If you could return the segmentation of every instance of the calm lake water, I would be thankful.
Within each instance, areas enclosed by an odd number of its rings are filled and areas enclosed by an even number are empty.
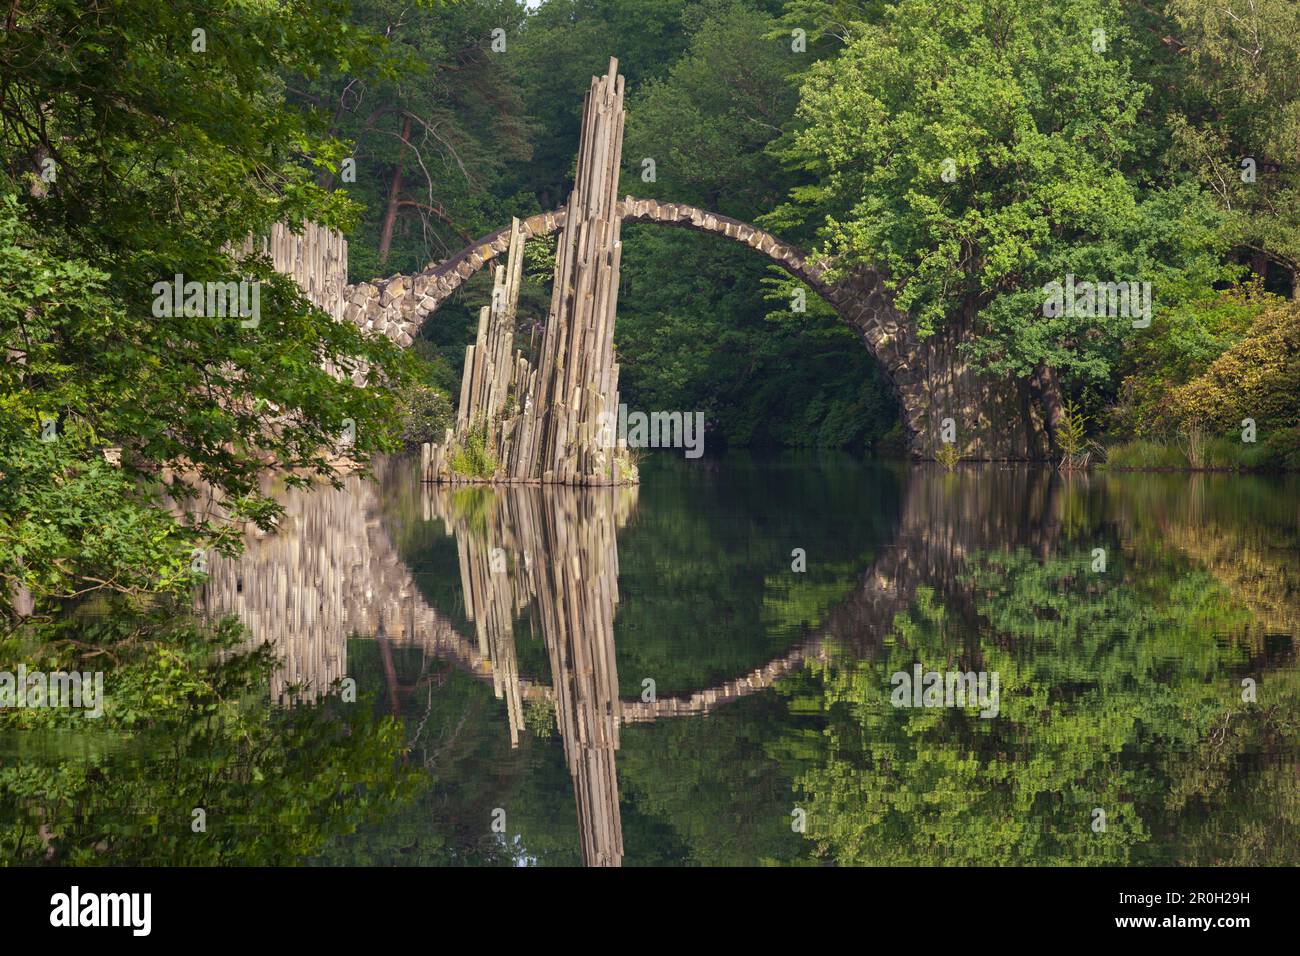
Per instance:
[[[954,472],[832,455],[684,459],[663,454],[645,461],[640,487],[596,490],[422,486],[413,461],[384,462],[372,480],[349,479],[342,489],[286,490],[280,532],[251,540],[241,558],[213,560],[196,609],[212,621],[237,617],[253,638],[213,659],[210,639],[159,649],[149,670],[108,670],[108,722],[60,716],[50,729],[0,732],[0,807],[20,816],[0,827],[3,855],[25,862],[585,865],[710,864],[1293,864],[1300,862],[1300,487],[1295,478],[1143,474],[1062,476],[1048,469],[980,465]],[[238,650],[270,642],[281,661],[269,679]],[[122,710],[151,700],[147,715]]]
[[[686,461],[660,454],[645,463],[640,487],[609,491],[422,487],[411,462],[388,463],[373,481],[352,480],[344,490],[287,494],[290,519],[281,534],[255,543],[241,560],[216,565],[201,604],[207,613],[234,613],[285,657],[271,697],[309,706],[337,679],[355,679],[363,704],[401,720],[410,790],[354,833],[332,837],[311,862],[389,864],[1294,864],[1300,861],[1300,669],[1300,500],[1294,478],[1130,474],[1069,476],[1027,467],[972,466],[953,473],[832,455]],[[930,672],[972,674],[970,701],[922,695]]]

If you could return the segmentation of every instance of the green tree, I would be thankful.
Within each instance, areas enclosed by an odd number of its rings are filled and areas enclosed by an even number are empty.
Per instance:
[[[291,79],[293,98],[329,115],[328,134],[350,142],[354,176],[345,177],[328,168],[318,174],[321,184],[344,188],[365,206],[348,264],[356,282],[396,272],[415,272],[455,252],[512,214],[534,212],[530,196],[517,197],[518,167],[531,159],[533,126],[523,113],[523,101],[514,66],[524,10],[511,0],[474,0],[470,2],[357,0],[347,14],[351,28],[385,37],[386,70],[378,73],[359,73],[350,61],[328,65],[316,74]]]
[[[1043,364],[1083,381],[1106,381],[1130,330],[1128,317],[1044,317],[1042,286],[1052,280],[1151,281],[1159,304],[1174,299],[1195,277],[1204,289],[1217,270],[1213,216],[1195,188],[1173,182],[1148,184],[1137,113],[1148,91],[1130,72],[1125,29],[1109,0],[978,2],[956,5],[902,0],[877,24],[866,24],[840,56],[817,63],[804,80],[799,114],[804,127],[795,132],[786,156],[813,174],[817,184],[795,191],[786,219],[802,213],[823,231],[822,251],[837,257],[841,270],[860,264],[885,268],[900,307],[910,312],[924,335],[949,321],[969,322],[981,338],[974,354],[994,369],[1024,376]]]
[[[747,221],[778,203],[790,185],[790,176],[765,150],[793,116],[798,93],[786,80],[795,63],[788,43],[769,37],[777,24],[772,16],[735,2],[705,5],[692,11],[689,46],[662,79],[650,79],[632,96],[625,147],[625,191],[686,202]],[[642,183],[643,158],[655,159],[655,184]]]
[[[406,374],[392,346],[312,307],[293,281],[274,273],[265,257],[241,257],[230,250],[279,221],[348,226],[356,210],[343,194],[326,192],[316,175],[340,161],[345,147],[324,133],[322,117],[286,104],[282,76],[314,74],[329,64],[364,71],[381,67],[380,37],[352,29],[338,0],[227,5],[153,0],[102,7],[40,0],[11,6],[0,42],[0,343],[8,358],[0,370],[0,472],[5,472],[0,611],[10,613],[18,586],[27,587],[39,605],[95,587],[137,585],[152,567],[159,586],[174,582],[178,556],[189,548],[222,543],[220,525],[200,508],[179,535],[144,512],[159,513],[164,497],[190,503],[200,486],[213,490],[231,513],[270,528],[277,510],[258,482],[272,468],[294,483],[334,474],[333,456],[349,423],[356,433],[351,452],[360,462],[391,443],[392,398],[380,382],[400,383]],[[258,320],[160,311],[156,285],[178,275],[196,282],[247,280],[261,283]],[[83,546],[104,527],[119,528],[130,553],[97,570]],[[103,447],[121,448],[121,479],[100,468]],[[55,449],[38,449],[45,417],[56,419]],[[71,486],[84,493],[76,502],[58,500]]]
[[[893,400],[857,336],[812,291],[804,289],[806,312],[790,311],[796,281],[749,251],[715,239],[645,227],[630,227],[625,231],[624,288],[616,337],[620,355],[624,398],[637,407],[701,409],[713,433],[733,445],[862,447],[877,444],[890,430],[896,418]],[[805,60],[778,36],[777,19],[757,6],[723,0],[691,7],[683,21],[690,33],[687,49],[662,77],[648,81],[630,97],[623,192],[695,204],[748,222],[773,209],[797,180],[769,150],[792,119],[798,97],[788,75]],[[643,182],[644,159],[654,159],[654,182]]]
[[[572,181],[583,99],[589,89],[592,76],[606,73],[609,56],[617,57],[629,92],[639,89],[649,78],[662,75],[680,54],[684,32],[682,17],[691,0],[549,0],[528,15],[516,50],[512,52],[528,115],[540,126],[532,162],[519,174],[544,210],[566,204]]]
[[[1295,160],[1300,134],[1300,77],[1294,67],[1300,55],[1300,8],[1288,0],[1252,0],[1248,3],[1224,3],[1217,0],[1171,0],[1166,6],[1169,35],[1166,42],[1178,51],[1175,87],[1180,92],[1171,121],[1178,159],[1191,167],[1225,214],[1227,239],[1247,257],[1256,273],[1267,279],[1270,265],[1278,265],[1285,277],[1278,290],[1300,298],[1300,171]]]

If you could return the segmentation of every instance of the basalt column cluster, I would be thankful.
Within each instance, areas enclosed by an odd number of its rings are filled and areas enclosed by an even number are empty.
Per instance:
[[[614,441],[618,401],[618,370],[613,344],[621,251],[621,212],[617,197],[624,121],[624,83],[613,58],[606,76],[594,78],[585,101],[575,183],[558,245],[552,302],[534,368],[514,346],[515,320],[524,244],[519,222],[513,223],[507,266],[498,267],[492,305],[481,312],[477,339],[467,350],[457,427],[441,444],[424,447],[426,480],[557,483],[575,485],[634,483],[638,477],[627,452]]]

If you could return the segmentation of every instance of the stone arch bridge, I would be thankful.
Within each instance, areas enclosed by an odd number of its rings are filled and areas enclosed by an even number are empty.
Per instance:
[[[688,205],[627,197],[618,206],[624,222],[659,224],[714,234],[741,243],[772,261],[821,295],[859,336],[880,367],[895,396],[914,457],[929,458],[939,446],[943,419],[951,417],[957,427],[958,445],[966,458],[991,460],[1041,460],[1050,456],[1049,421],[1059,403],[1053,378],[1046,376],[1019,381],[987,376],[975,368],[957,348],[971,334],[967,325],[955,325],[921,341],[907,315],[897,309],[880,273],[862,268],[834,281],[826,261],[814,259],[756,226]],[[383,334],[402,347],[409,346],[424,321],[470,278],[508,249],[510,228],[505,227],[480,239],[449,258],[419,273],[360,283],[344,289],[343,317],[368,331]],[[554,234],[562,230],[568,213],[562,208],[527,218],[520,223],[526,239]]]

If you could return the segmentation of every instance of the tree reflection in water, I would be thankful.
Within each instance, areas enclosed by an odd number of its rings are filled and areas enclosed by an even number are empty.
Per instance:
[[[1299,561],[1294,488],[1269,479],[1134,475],[1087,478],[1019,468],[881,470],[837,461],[793,468],[737,462],[711,470],[651,462],[640,489],[427,488],[399,465],[341,489],[286,494],[287,522],[236,561],[217,561],[198,606],[211,619],[232,612],[283,658],[275,674],[230,651],[220,664],[246,677],[222,683],[216,663],[184,662],[176,679],[223,689],[189,693],[165,720],[151,717],[127,728],[141,743],[56,767],[33,757],[36,736],[5,735],[24,747],[21,765],[1,768],[8,850],[24,861],[75,859],[394,863],[1045,863],[1296,863]],[[918,662],[928,669],[999,672],[1002,710],[993,721],[959,709],[893,709],[890,676]],[[371,692],[372,706],[349,705],[324,691],[345,675]],[[209,838],[189,840],[190,809],[209,805]],[[789,571],[793,545],[808,549],[808,574]],[[1242,701],[1242,679],[1257,681],[1258,702]],[[806,811],[806,833],[790,829],[793,808]],[[643,699],[645,677],[658,678],[654,700]],[[505,832],[491,829],[495,810],[505,811]],[[360,778],[360,799],[341,797]]]

